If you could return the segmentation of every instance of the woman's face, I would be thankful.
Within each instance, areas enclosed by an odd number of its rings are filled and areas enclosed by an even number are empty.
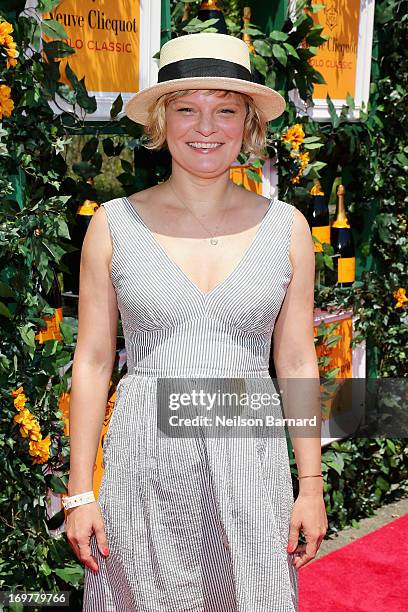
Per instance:
[[[246,111],[246,104],[238,93],[213,90],[210,95],[207,90],[198,90],[172,100],[166,107],[166,138],[169,149],[174,161],[189,172],[198,176],[217,176],[225,172],[236,159],[241,149]]]

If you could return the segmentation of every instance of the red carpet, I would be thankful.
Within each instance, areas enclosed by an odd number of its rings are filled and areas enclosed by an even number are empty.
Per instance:
[[[408,607],[408,514],[407,514],[378,529],[307,565],[299,570],[299,612],[406,612]]]

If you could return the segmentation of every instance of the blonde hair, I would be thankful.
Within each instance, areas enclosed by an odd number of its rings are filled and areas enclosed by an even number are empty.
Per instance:
[[[240,96],[243,100],[246,106],[247,111],[244,126],[242,146],[241,151],[244,153],[257,158],[265,158],[266,139],[267,135],[266,128],[266,123],[261,113],[250,96],[240,92],[233,92]],[[148,109],[149,114],[147,123],[144,128],[144,131],[149,140],[144,146],[148,149],[161,149],[167,147],[166,136],[166,107],[172,100],[199,90],[181,90],[160,96]],[[231,92],[223,90],[206,90],[209,95],[222,93],[223,96]]]

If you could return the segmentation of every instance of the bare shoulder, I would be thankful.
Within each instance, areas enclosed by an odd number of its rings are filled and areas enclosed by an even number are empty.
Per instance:
[[[300,267],[304,272],[307,268],[314,267],[315,263],[314,254],[314,248],[312,236],[308,221],[305,216],[300,210],[293,206],[293,218],[290,243],[289,255],[294,271]]]
[[[103,262],[108,264],[112,255],[112,242],[108,220],[108,217],[104,205],[101,205],[95,212],[88,226],[82,246],[82,256],[85,261],[91,259],[94,261]]]

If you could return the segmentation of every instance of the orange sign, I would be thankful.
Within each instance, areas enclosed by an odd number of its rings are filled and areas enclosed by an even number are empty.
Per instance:
[[[317,55],[309,60],[311,65],[322,74],[327,84],[314,84],[313,99],[325,99],[328,92],[331,99],[346,99],[348,93],[355,97],[356,70],[357,64],[358,34],[360,11],[360,0],[316,0],[315,4],[323,4],[325,8],[312,15],[314,22],[324,27],[321,34],[330,37],[318,50]]]
[[[339,371],[335,378],[339,380],[339,386],[342,387],[342,379],[353,377],[352,368],[352,350],[350,345],[352,340],[352,320],[350,316],[336,322],[336,327],[332,333],[335,335],[340,335],[341,339],[333,346],[320,345],[316,346],[316,354],[318,358],[325,357],[331,360],[324,366],[320,366],[323,373],[338,367]],[[346,402],[337,387],[335,393],[332,395],[326,391],[324,399],[322,395],[322,419],[325,420],[334,416],[339,410],[337,406],[342,399],[341,406],[351,406],[351,401],[349,397]],[[316,337],[318,325],[314,326],[314,334]],[[345,386],[344,389],[350,391],[350,386]]]
[[[68,58],[69,64],[80,80],[85,75],[85,83],[89,92],[137,92],[139,88],[139,54],[140,32],[140,0],[77,0],[62,0],[58,6],[47,16],[61,23],[68,35],[66,42],[77,52]],[[61,80],[67,82],[63,74]],[[61,60],[62,67],[66,60]]]

